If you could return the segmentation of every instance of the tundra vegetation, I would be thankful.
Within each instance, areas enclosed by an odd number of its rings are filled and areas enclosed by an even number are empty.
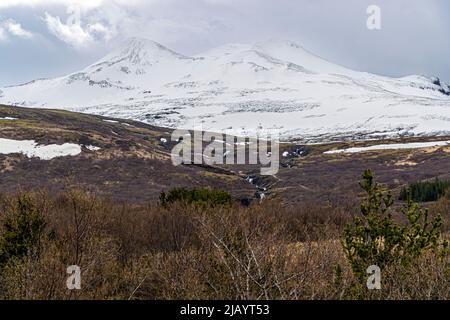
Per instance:
[[[316,202],[287,205],[272,198],[246,207],[232,201],[224,191],[176,189],[161,195],[161,202],[137,203],[117,202],[81,188],[71,188],[59,194],[50,194],[42,189],[0,195],[0,298],[5,299],[450,299],[450,262],[448,250],[450,202],[445,196],[423,209],[409,198],[406,202],[396,204],[389,192],[375,182],[372,172],[366,171],[361,182],[361,206],[357,209],[350,200],[347,206]],[[379,265],[382,273],[382,290],[367,290],[365,270],[371,265]],[[66,286],[66,270],[71,264],[81,267],[82,290],[68,290]]]

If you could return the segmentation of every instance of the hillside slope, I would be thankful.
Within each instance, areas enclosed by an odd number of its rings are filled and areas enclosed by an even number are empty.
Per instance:
[[[91,115],[80,114],[59,110],[30,109],[4,106],[0,105],[0,191],[14,191],[18,188],[31,189],[47,188],[52,191],[56,191],[73,186],[83,187],[114,199],[132,201],[148,201],[157,199],[162,191],[175,187],[208,187],[226,189],[237,199],[250,199],[254,197],[255,187],[245,182],[245,178],[231,172],[206,166],[173,166],[170,153],[173,145],[170,141],[170,130],[150,126],[142,123],[123,120],[113,120]],[[5,152],[4,142],[10,140],[15,147],[24,141],[34,141],[41,147],[68,145],[79,146],[79,152],[46,158],[31,157],[17,152],[13,153]]]

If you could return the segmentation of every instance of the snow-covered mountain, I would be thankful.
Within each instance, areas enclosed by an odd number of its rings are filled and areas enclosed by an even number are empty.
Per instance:
[[[295,43],[274,40],[253,45],[237,44],[226,45],[193,57],[181,55],[152,41],[134,38],[126,42],[121,48],[81,71],[60,78],[37,80],[26,84],[0,88],[0,103],[32,107],[62,108],[68,110],[143,121],[151,124],[176,128],[192,128],[201,125],[204,130],[218,131],[227,130],[239,135],[253,135],[262,128],[279,130],[284,138],[304,138],[312,140],[322,140],[351,138],[374,138],[384,136],[450,134],[450,87],[438,79],[419,76],[392,78],[354,71],[327,61],[307,51]]]

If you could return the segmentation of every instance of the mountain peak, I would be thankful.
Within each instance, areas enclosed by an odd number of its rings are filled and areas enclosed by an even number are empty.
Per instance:
[[[133,37],[126,39],[122,44],[122,49],[126,50],[127,49],[138,49],[157,50],[161,50],[170,51],[170,50],[161,44],[155,41],[149,39],[138,37]]]
[[[135,64],[147,65],[153,62],[162,58],[178,58],[185,59],[188,58],[168,48],[157,42],[144,38],[134,37],[126,40],[121,44],[118,49],[111,54],[106,57],[105,56],[105,60],[111,59],[111,58],[124,60],[128,60],[130,63]]]
[[[255,47],[266,46],[270,46],[268,45],[274,46],[285,47],[289,47],[297,49],[301,49],[307,51],[301,45],[293,41],[282,39],[275,38],[271,38],[265,41],[259,42],[255,44]]]

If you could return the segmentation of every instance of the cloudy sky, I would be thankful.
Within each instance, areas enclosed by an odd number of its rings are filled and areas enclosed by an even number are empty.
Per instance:
[[[401,76],[411,74],[436,75],[450,83],[450,1],[445,0],[221,0],[0,0],[0,86],[22,83],[38,78],[62,75],[75,71],[94,62],[126,38],[135,36],[149,38],[184,54],[196,54],[222,44],[235,42],[252,43],[273,38],[291,40],[327,59],[355,69],[393,76]],[[381,30],[369,30],[366,23],[368,6],[373,4],[381,7]]]

